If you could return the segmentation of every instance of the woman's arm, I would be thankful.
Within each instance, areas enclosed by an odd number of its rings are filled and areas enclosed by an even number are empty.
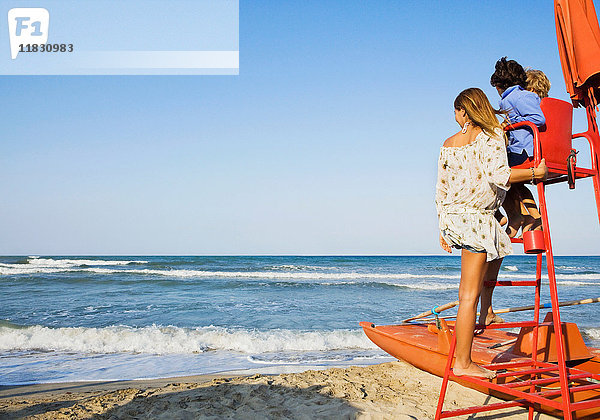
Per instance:
[[[447,166],[444,158],[441,152],[438,161],[438,170],[436,186],[435,203],[438,216],[439,216],[442,201],[446,198],[448,189],[448,181]]]
[[[440,245],[444,251],[449,252],[447,253],[452,253],[452,249],[451,248],[445,241],[440,233],[439,237]]]
[[[511,173],[509,179],[509,184],[518,183],[530,181],[532,180],[532,168],[520,169],[522,168],[511,168]],[[533,178],[536,180],[545,180],[548,175],[548,169],[545,163],[545,159],[541,159],[540,164],[535,168],[533,168]]]
[[[440,151],[440,156],[438,160],[438,173],[436,187],[435,201],[437,213],[439,219],[441,208],[442,200],[446,198],[448,189],[447,171],[445,159],[443,157]],[[439,239],[440,245],[447,253],[453,253],[450,247],[445,241],[440,232]]]

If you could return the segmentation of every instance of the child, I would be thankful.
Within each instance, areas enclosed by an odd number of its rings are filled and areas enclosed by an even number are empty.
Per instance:
[[[527,90],[527,76],[522,66],[515,61],[504,57],[496,62],[495,71],[491,77],[491,85],[495,87],[501,97],[500,108],[507,111],[508,115],[506,124],[511,124],[523,121],[530,121],[539,127],[545,124],[545,118],[540,107],[540,98],[535,94]],[[504,205],[509,220],[507,231],[509,237],[515,237],[521,228],[523,232],[541,229],[541,217],[532,194],[523,184],[512,186],[507,195]],[[533,160],[533,134],[525,127],[508,132],[509,142],[507,148],[508,161],[510,168]]]
[[[526,72],[527,90],[537,94],[540,99],[547,97],[551,86],[550,82],[546,75],[540,70],[528,69]]]
[[[545,74],[541,70],[527,69],[526,72],[527,90],[536,94],[541,99],[548,97],[548,93],[551,87],[551,83]],[[524,185],[520,187],[525,191],[521,193],[521,200],[525,208],[525,212],[521,206],[521,213],[523,220],[528,220],[528,215],[534,219],[534,224],[525,224],[523,231],[526,231],[532,228],[535,229],[541,229],[541,224],[540,215],[533,197],[527,188]]]
[[[438,214],[440,231],[440,244],[446,251],[451,252],[450,246],[461,249],[461,276],[459,288],[459,307],[455,326],[456,342],[456,358],[452,373],[458,376],[465,375],[487,378],[495,377],[496,373],[475,364],[470,357],[474,331],[477,306],[487,270],[498,268],[502,258],[512,252],[510,239],[494,217],[494,213],[500,206],[511,183],[531,180],[531,169],[512,169],[508,166],[505,143],[501,126],[495,115],[502,113],[493,109],[483,91],[477,88],[469,88],[460,93],[454,102],[455,118],[462,130],[446,140],[440,152],[436,190],[436,206]],[[543,179],[548,173],[543,159],[539,166],[533,170],[535,179]],[[491,307],[491,294],[489,303],[482,301],[481,313],[487,313]]]

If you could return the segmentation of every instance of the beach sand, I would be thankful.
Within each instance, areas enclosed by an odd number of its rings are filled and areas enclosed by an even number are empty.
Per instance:
[[[376,365],[361,367],[334,368],[276,375],[229,376],[225,375],[209,375],[152,380],[80,383],[44,384],[25,386],[0,387],[0,419],[81,419],[88,418],[113,419],[214,419],[229,418],[252,419],[314,419],[318,418],[353,419],[433,419],[442,380],[400,361]],[[493,403],[499,400],[451,382],[446,399],[446,409]],[[526,418],[526,410],[513,408],[504,410],[501,416],[498,411],[462,417],[473,419],[509,419],[514,420]],[[539,414],[535,420],[551,419],[555,417]]]

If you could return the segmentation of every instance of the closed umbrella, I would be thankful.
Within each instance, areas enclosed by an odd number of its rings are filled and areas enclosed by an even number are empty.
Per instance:
[[[584,106],[587,114],[588,128],[586,132],[582,134],[589,138],[596,150],[592,155],[592,165],[596,171],[594,178],[594,193],[596,197],[596,206],[600,217],[600,172],[597,167],[600,163],[600,135],[596,118],[596,110],[600,97],[600,29],[593,0],[554,0],[554,13],[556,20],[556,36],[558,40],[558,50],[567,89],[575,106]]]
[[[580,133],[579,137],[584,136],[590,139],[595,149],[595,156],[592,154],[592,166],[595,170],[594,181],[594,189],[599,218],[600,218],[600,172],[598,168],[600,161],[600,135],[596,118],[596,111],[600,98],[600,30],[593,0],[555,0],[554,3],[558,48],[567,90],[575,106],[585,106],[588,120],[588,130],[584,133]]]
[[[554,0],[557,37],[559,53],[566,87],[575,105],[588,105],[587,99],[593,106],[597,104],[600,97],[600,29],[592,0]]]

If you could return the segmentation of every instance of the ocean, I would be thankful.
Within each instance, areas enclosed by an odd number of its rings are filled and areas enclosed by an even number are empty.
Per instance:
[[[358,325],[359,321],[387,324],[399,323],[404,318],[457,299],[461,260],[458,256],[320,257],[290,256],[206,256],[64,257],[29,256],[25,257],[0,257],[0,385],[52,382],[154,378],[246,370],[281,372],[335,366],[374,364],[394,360],[369,342]],[[600,296],[600,257],[569,257],[555,257],[560,301]],[[561,308],[562,320],[577,322],[588,345],[600,348],[600,303]],[[509,256],[505,260],[499,277],[514,280],[534,278],[536,259],[531,256]],[[494,308],[533,305],[532,287],[500,287],[494,294]],[[526,319],[532,312],[505,315],[507,320]],[[542,302],[549,302],[548,288],[542,287]]]

